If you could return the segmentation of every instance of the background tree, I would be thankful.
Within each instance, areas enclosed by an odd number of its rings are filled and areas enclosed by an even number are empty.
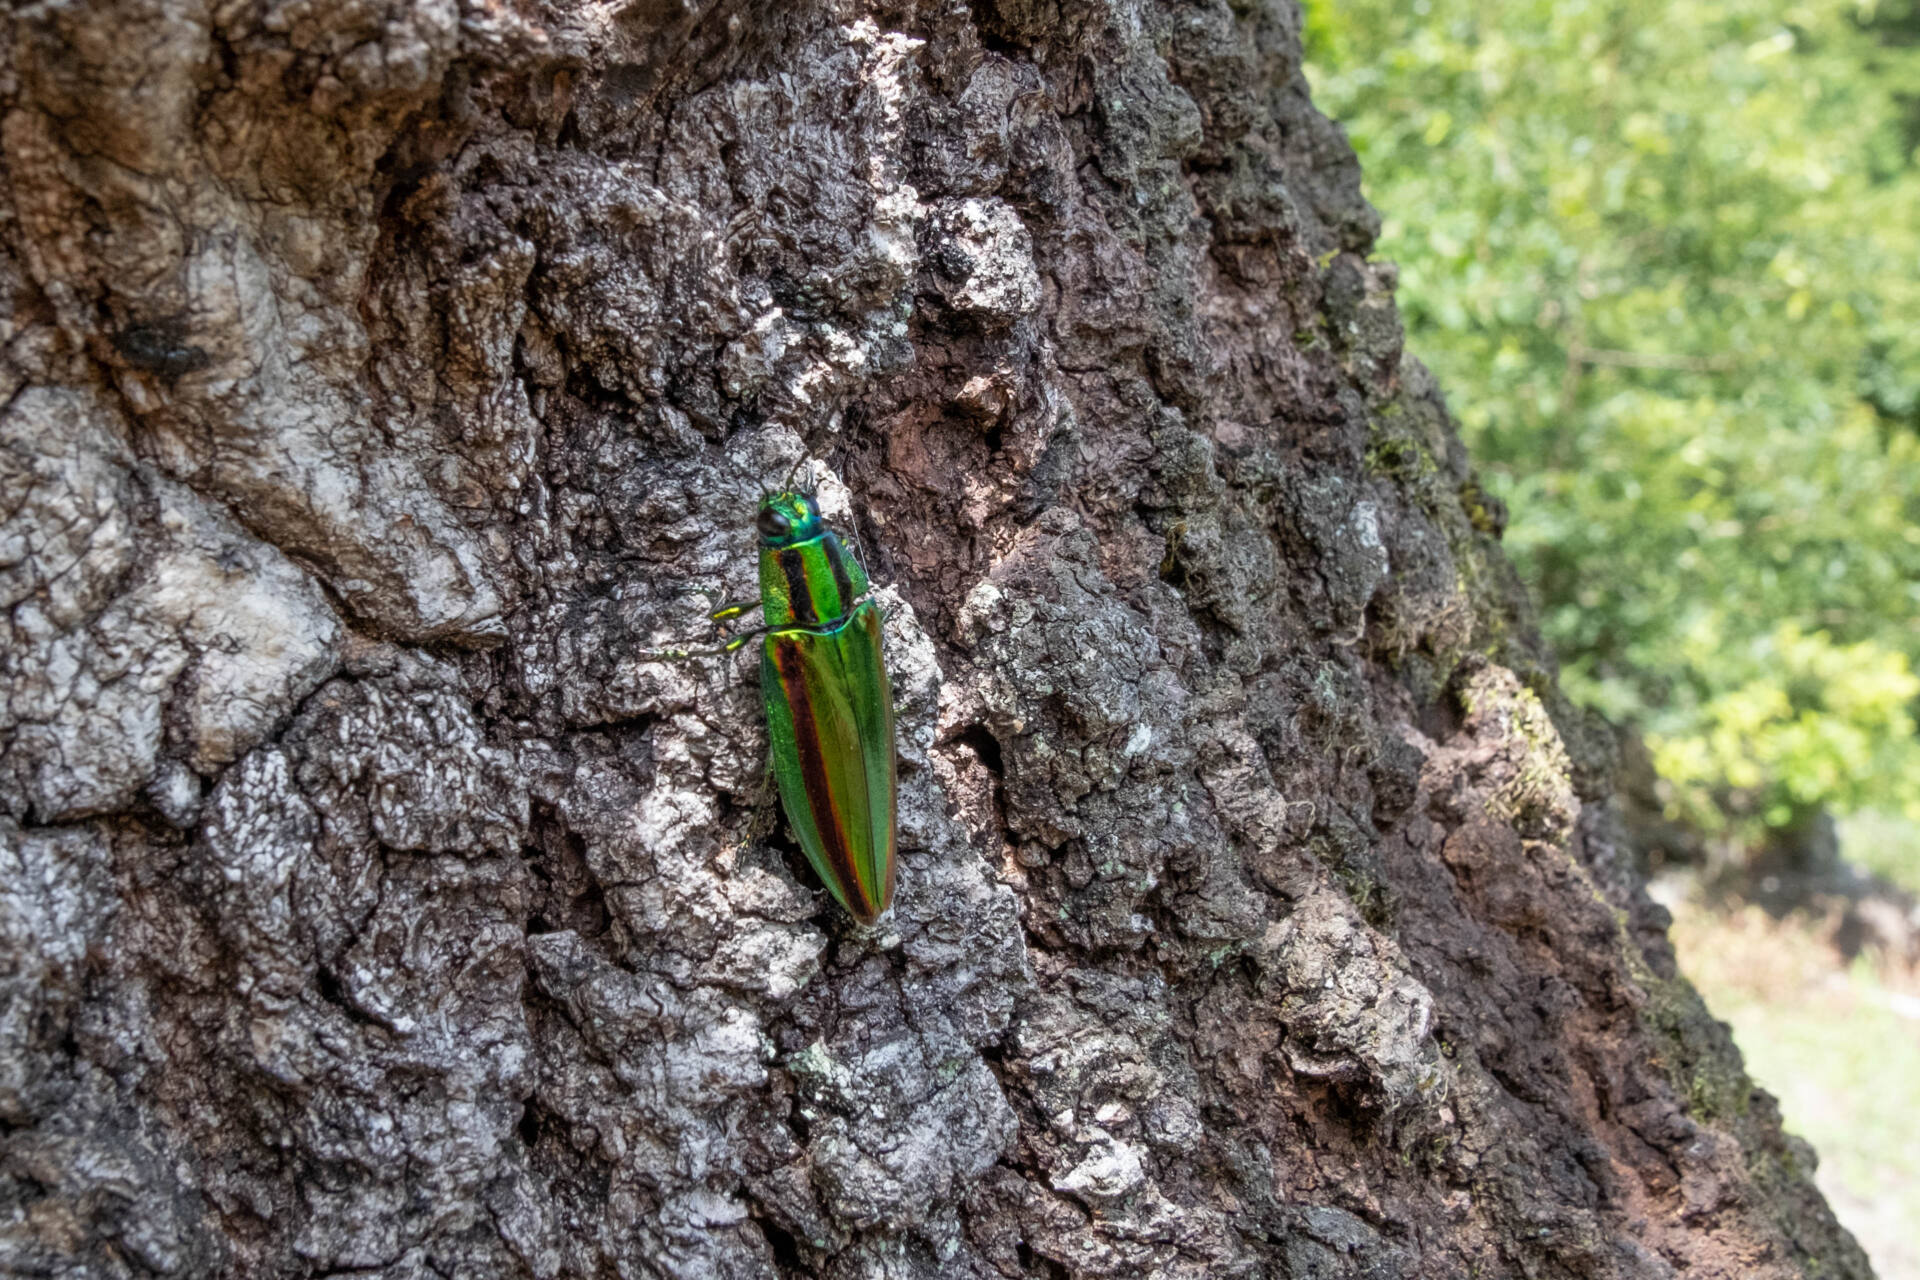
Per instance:
[[[1516,515],[1508,546],[1542,597],[1545,633],[1565,660],[1571,696],[1645,732],[1677,816],[1746,845],[1800,827],[1821,810],[1920,814],[1920,739],[1915,732],[1920,595],[1920,233],[1912,213],[1920,203],[1920,42],[1911,5],[1832,0],[1790,5],[1702,2],[1585,5],[1437,0],[1414,4],[1315,3],[1310,42],[1323,104],[1351,129],[1386,221],[1381,252],[1399,262],[1412,340],[1456,398],[1469,444]],[[1867,847],[1879,869],[1920,886],[1920,841]]]
[[[1402,356],[1400,326],[1351,153],[1306,98],[1296,8],[1113,3],[312,6],[105,0],[15,9],[1,74],[6,298],[0,858],[0,1263],[22,1274],[660,1276],[1867,1276],[1807,1178],[1812,1165],[1682,978],[1616,831],[1604,743],[1560,697],[1497,541],[1504,513],[1475,480],[1429,375]],[[750,588],[753,499],[799,461],[883,575],[902,732],[902,885],[888,929],[857,932],[812,887],[769,808],[755,695],[745,668],[648,659],[698,631],[704,600]]]

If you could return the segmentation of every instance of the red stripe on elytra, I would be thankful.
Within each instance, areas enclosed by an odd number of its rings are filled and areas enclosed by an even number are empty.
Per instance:
[[[791,713],[796,751],[802,779],[815,819],[824,855],[854,902],[848,904],[850,911],[863,923],[870,923],[878,917],[856,872],[847,843],[842,817],[834,802],[806,681],[804,661],[797,645],[782,642],[775,637],[776,666]]]

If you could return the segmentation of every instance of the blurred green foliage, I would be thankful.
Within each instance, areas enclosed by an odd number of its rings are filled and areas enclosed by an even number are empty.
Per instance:
[[[1756,0],[1308,0],[1307,67],[1318,103],[1348,129],[1385,225],[1378,252],[1398,261],[1410,347],[1439,373],[1489,486],[1512,507],[1508,546],[1536,591],[1572,695],[1645,733],[1679,815],[1741,841],[1796,824],[1817,808],[1920,812],[1920,742],[1914,731],[1920,632],[1920,0],[1766,3]]]

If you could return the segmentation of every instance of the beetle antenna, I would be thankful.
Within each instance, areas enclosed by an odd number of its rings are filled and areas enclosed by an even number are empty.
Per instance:
[[[792,492],[790,485],[794,476],[804,464],[809,460],[804,448],[802,454],[789,469],[783,478],[778,493]]]

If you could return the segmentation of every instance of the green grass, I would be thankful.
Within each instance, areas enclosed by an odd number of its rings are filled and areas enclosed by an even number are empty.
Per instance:
[[[1731,1024],[1752,1078],[1779,1098],[1787,1127],[1812,1141],[1821,1157],[1817,1180],[1841,1219],[1866,1248],[1882,1280],[1920,1280],[1920,1059],[1920,998],[1910,977],[1882,974],[1864,959],[1846,968],[1826,941],[1827,925],[1803,920],[1774,921],[1756,907],[1718,913],[1685,901],[1670,903],[1677,916],[1673,932],[1683,970],[1698,986],[1715,1015]]]

